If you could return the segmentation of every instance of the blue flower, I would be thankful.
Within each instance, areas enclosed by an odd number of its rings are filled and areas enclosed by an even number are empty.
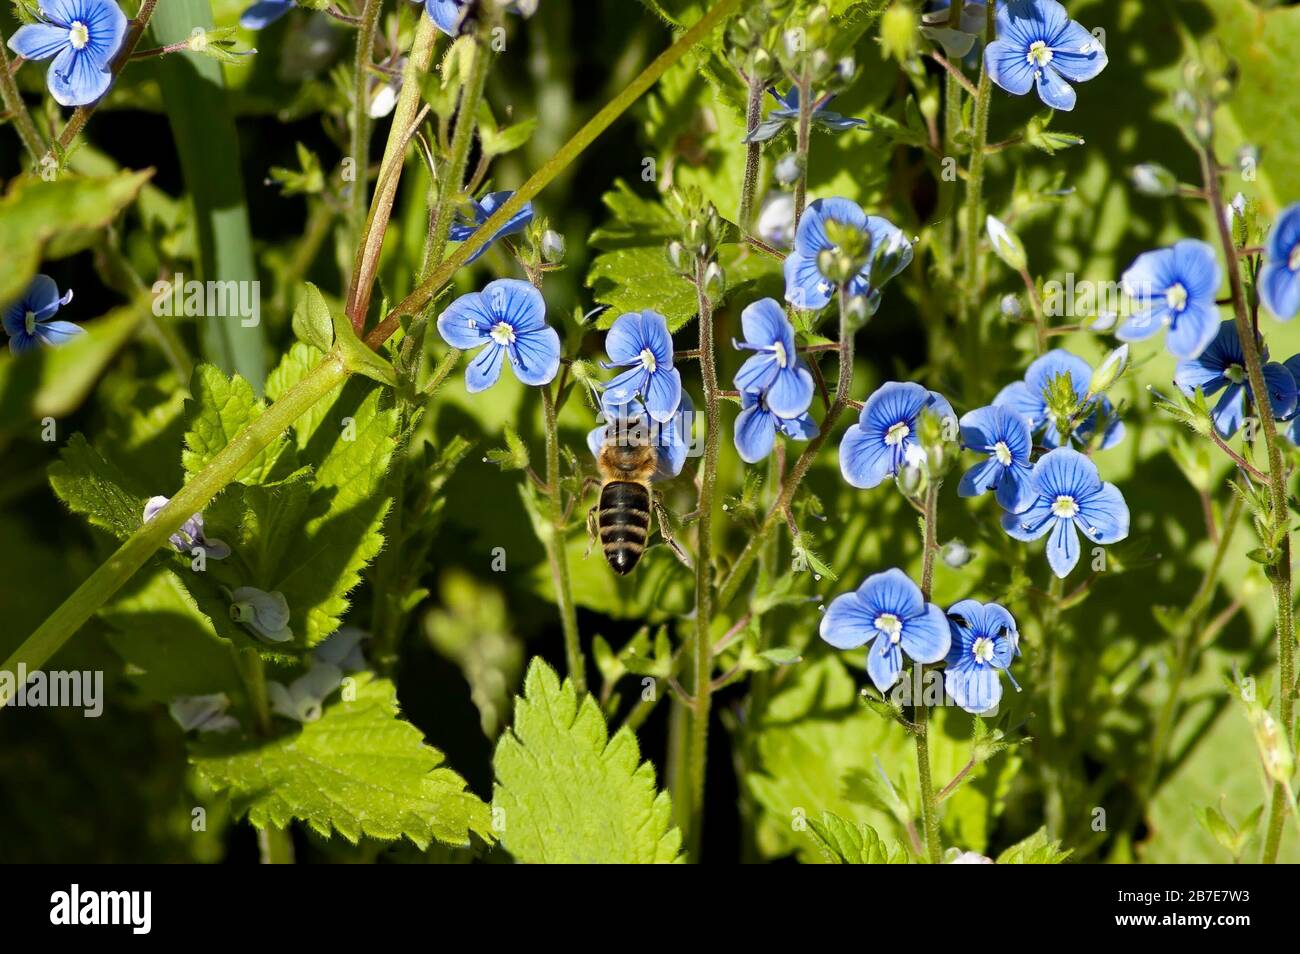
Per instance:
[[[877,689],[883,693],[896,682],[901,671],[903,653],[918,664],[934,663],[945,657],[949,651],[951,639],[948,621],[939,607],[925,601],[919,588],[902,570],[894,568],[868,577],[855,592],[838,595],[830,604],[820,624],[820,637],[835,648],[854,649],[868,644],[867,671]]]
[[[452,347],[467,351],[486,345],[466,369],[466,388],[471,393],[477,393],[493,385],[499,378],[504,356],[508,356],[514,374],[525,385],[545,385],[555,377],[560,363],[560,343],[558,334],[545,323],[545,303],[540,292],[527,282],[514,279],[501,279],[490,282],[481,292],[461,295],[438,317],[437,324],[441,336]]]
[[[259,0],[246,8],[239,18],[240,25],[246,29],[253,30],[258,30],[262,29],[286,15],[295,6],[295,0]]]
[[[47,73],[47,85],[54,99],[61,105],[74,107],[90,104],[104,95],[112,83],[111,67],[122,44],[127,28],[127,19],[114,0],[39,0],[41,22],[21,26],[10,38],[8,45],[18,55],[30,60],[54,59]]]
[[[1028,421],[1013,409],[1005,406],[991,406],[968,412],[960,421],[962,443],[964,447],[988,455],[985,460],[966,471],[959,484],[959,495],[965,497],[978,496],[992,489],[1000,506],[1013,513],[1023,511],[1033,502],[1030,486],[1032,439]]]
[[[1081,554],[1077,532],[1081,531],[1092,543],[1111,544],[1128,537],[1130,517],[1128,508],[1117,486],[1101,480],[1096,465],[1087,457],[1071,448],[1058,448],[1042,456],[1032,470],[1031,485],[1034,499],[1029,508],[1020,514],[1004,514],[1001,525],[1009,535],[1021,541],[1032,541],[1049,534],[1047,554],[1049,564],[1056,575],[1063,578],[1075,567]]]
[[[775,88],[769,88],[769,92],[780,106],[769,111],[766,119],[757,126],[753,132],[744,138],[744,142],[761,142],[773,138],[785,127],[797,124],[799,113],[799,89],[792,85],[784,96],[780,95]],[[836,132],[867,125],[866,120],[842,116],[825,108],[834,96],[825,96],[814,103],[810,117],[811,123]]]
[[[85,331],[71,322],[51,319],[61,307],[69,303],[74,295],[71,290],[61,297],[54,279],[39,274],[28,287],[22,298],[5,309],[3,315],[3,327],[10,337],[9,344],[12,353],[17,354],[36,348],[38,341],[51,346],[62,345]]]
[[[745,361],[734,377],[734,384],[739,391],[761,392],[769,409],[780,417],[793,418],[807,410],[812,401],[814,384],[811,374],[797,354],[794,331],[781,306],[773,298],[764,298],[747,306],[740,316],[746,341],[732,343],[739,349],[753,350],[757,353]]]
[[[606,336],[606,350],[610,360],[603,365],[607,368],[624,367],[629,368],[604,385],[602,405],[608,413],[640,397],[653,420],[667,422],[678,409],[682,392],[680,372],[673,367],[673,342],[664,316],[652,310],[646,310],[639,313],[627,313],[617,318]]]
[[[598,457],[611,424],[625,429],[646,428],[651,443],[656,447],[658,455],[656,472],[653,479],[659,481],[672,479],[681,473],[690,448],[694,416],[693,404],[688,393],[683,389],[677,412],[667,421],[662,423],[649,418],[641,401],[635,400],[625,405],[603,412],[598,416],[606,422],[588,432],[587,445],[593,456]]]
[[[1300,446],[1300,353],[1285,360],[1284,366],[1291,374],[1297,385],[1297,404],[1288,419],[1289,423],[1284,433],[1293,444]]]
[[[447,35],[454,37],[459,34],[477,0],[425,0],[426,11],[437,27]],[[531,16],[535,11],[539,0],[516,0],[505,6],[506,10],[520,14],[526,17]]]
[[[1023,380],[1004,387],[994,399],[994,406],[1008,406],[1024,417],[1033,435],[1041,431],[1042,445],[1051,448],[1059,446],[1061,441],[1056,422],[1047,403],[1046,394],[1052,379],[1068,374],[1079,402],[1087,398],[1092,371],[1086,361],[1063,349],[1054,349],[1031,363]],[[1073,430],[1072,439],[1085,444],[1094,435],[1100,417],[1106,423],[1099,449],[1110,449],[1124,438],[1124,425],[1115,414],[1111,402],[1103,396],[1095,399],[1086,416],[1080,415],[1080,422]]]
[[[169,542],[176,551],[183,554],[189,554],[194,546],[203,549],[207,559],[221,560],[230,556],[232,551],[228,544],[218,538],[206,538],[202,512],[191,515],[177,531],[168,537]],[[153,496],[147,500],[142,516],[143,523],[150,522],[169,502],[170,498],[163,496]]]
[[[1035,86],[1042,102],[1053,109],[1067,111],[1074,109],[1076,94],[1069,82],[1083,82],[1095,77],[1107,66],[1107,56],[1103,47],[1084,27],[1069,18],[1065,8],[1055,0],[1017,0],[996,9],[997,39],[987,45],[984,62],[992,82],[1013,95],[1025,95]]]
[[[946,659],[945,689],[961,708],[975,714],[985,713],[997,706],[1003,693],[998,671],[1006,671],[1010,679],[1009,666],[1019,651],[1017,625],[1009,611],[997,603],[982,604],[975,600],[967,599],[954,604],[947,613],[951,631],[951,647]]]
[[[956,419],[952,407],[944,397],[915,383],[887,382],[879,387],[869,398],[860,412],[859,422],[849,427],[841,441],[839,452],[841,470],[845,480],[852,486],[867,489],[877,486],[907,465],[919,463],[925,452],[915,440],[922,412],[927,409],[942,419]]]
[[[1116,337],[1124,341],[1144,340],[1154,335],[1163,327],[1168,326],[1167,348],[1177,358],[1191,358],[1197,356],[1216,334],[1218,317],[1215,299],[1222,275],[1213,250],[1207,243],[1197,240],[1181,240],[1170,247],[1140,254],[1121,278],[1121,289],[1134,302],[1135,311],[1117,330]]]
[[[849,294],[856,296],[876,291],[911,262],[912,247],[898,228],[883,218],[866,214],[856,203],[844,198],[828,198],[812,201],[801,218],[795,236],[794,248],[784,261],[785,299],[799,309],[817,310],[829,303],[836,290],[836,284],[822,273],[819,258],[823,251],[834,251],[838,248],[826,232],[827,222],[834,222],[857,229],[866,236],[869,248],[865,265],[848,283]],[[877,252],[883,248],[897,251],[889,274],[871,275],[871,264]]]
[[[1265,262],[1258,279],[1260,298],[1273,314],[1283,320],[1289,320],[1300,311],[1300,203],[1294,203],[1282,211],[1268,237],[1265,249]]]
[[[755,463],[767,457],[772,451],[775,435],[778,431],[791,440],[809,441],[819,433],[818,426],[806,411],[790,417],[779,416],[771,410],[764,394],[747,391],[741,391],[741,411],[735,422],[734,443],[741,459],[748,463]]]
[[[449,239],[455,241],[464,241],[474,234],[488,219],[491,215],[513,195],[513,191],[498,191],[484,196],[482,200],[469,199],[474,220],[472,223],[461,220],[454,222],[449,229]],[[520,232],[532,221],[533,211],[531,202],[526,204],[513,216],[480,248],[466,260],[465,265],[474,262],[490,248],[492,244],[502,237]]]
[[[1253,395],[1246,375],[1244,354],[1234,320],[1221,322],[1215,337],[1198,357],[1178,362],[1173,382],[1186,394],[1191,397],[1199,387],[1206,398],[1222,390],[1222,395],[1211,412],[1215,427],[1223,438],[1231,437],[1239,429],[1246,414],[1246,401],[1253,402]],[[1297,406],[1297,385],[1291,371],[1281,363],[1269,362],[1266,347],[1262,353],[1264,377],[1275,418],[1285,421],[1292,416]]]

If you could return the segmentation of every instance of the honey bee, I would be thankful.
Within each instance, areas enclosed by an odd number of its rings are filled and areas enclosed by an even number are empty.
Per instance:
[[[607,426],[604,441],[597,456],[597,464],[601,479],[598,505],[588,514],[589,531],[594,523],[607,564],[619,575],[630,574],[641,559],[651,527],[653,501],[650,483],[658,464],[658,453],[645,426],[632,426],[614,421]]]

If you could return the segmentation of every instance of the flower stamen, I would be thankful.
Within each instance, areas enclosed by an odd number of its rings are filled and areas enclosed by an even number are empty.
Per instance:
[[[875,628],[887,637],[891,645],[899,642],[901,637],[902,623],[898,616],[892,613],[881,613],[874,621]]]
[[[508,323],[504,321],[500,321],[493,326],[490,332],[490,337],[499,345],[504,346],[508,346],[514,343],[516,338],[516,333],[512,326]]]
[[[1066,495],[1058,495],[1055,499],[1051,507],[1051,511],[1056,517],[1064,519],[1070,519],[1075,517],[1079,510],[1078,504],[1072,496]]]
[[[1040,40],[1032,43],[1027,52],[1026,57],[1027,62],[1035,65],[1040,69],[1050,63],[1053,57],[1053,51],[1045,41]]]
[[[80,21],[74,21],[69,28],[69,42],[74,49],[80,50],[87,46],[90,39],[89,30],[86,24]]]
[[[981,663],[987,663],[991,662],[994,656],[994,641],[986,637],[979,637],[974,642],[971,650],[972,654],[977,661]]]
[[[906,421],[896,423],[890,427],[886,433],[884,439],[887,446],[898,446],[910,435],[910,428]]]
[[[1188,300],[1188,294],[1185,286],[1181,283],[1176,282],[1166,290],[1165,297],[1169,309],[1177,313],[1181,313],[1185,308]]]
[[[993,453],[999,463],[1003,466],[1010,466],[1013,460],[1013,456],[1005,441],[998,441],[993,448]]]
[[[652,351],[648,348],[642,350],[638,356],[641,363],[645,370],[651,373],[655,373],[657,366],[657,361]]]

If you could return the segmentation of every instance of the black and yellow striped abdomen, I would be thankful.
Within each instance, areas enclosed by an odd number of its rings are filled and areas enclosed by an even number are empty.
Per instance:
[[[601,487],[597,521],[601,545],[608,563],[615,572],[621,575],[629,574],[639,561],[644,550],[650,524],[650,491],[644,484],[626,481],[610,481]]]

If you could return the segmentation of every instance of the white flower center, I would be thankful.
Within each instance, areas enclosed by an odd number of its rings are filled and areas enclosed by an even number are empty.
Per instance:
[[[1297,243],[1291,250],[1288,259],[1288,269],[1293,272],[1300,271],[1300,243]]]
[[[506,322],[500,321],[492,327],[490,334],[491,338],[499,345],[506,346],[513,344],[515,340],[516,336],[515,332],[512,326]]]
[[[783,369],[787,367],[788,359],[783,343],[778,341],[773,344],[773,351],[778,367]]]
[[[900,640],[903,622],[893,613],[882,613],[875,620],[874,624],[876,629],[888,637],[891,644],[897,644]]]
[[[1175,283],[1166,290],[1166,301],[1169,309],[1175,312],[1180,312],[1185,308],[1188,297],[1187,291],[1181,283]]]
[[[1228,367],[1224,372],[1224,376],[1234,383],[1239,384],[1245,380],[1245,372],[1241,365],[1234,364]]]
[[[656,358],[650,349],[646,348],[639,354],[639,358],[644,368],[651,373],[655,372],[657,365]]]
[[[889,428],[885,436],[885,443],[890,446],[896,446],[900,444],[907,438],[910,433],[910,426],[905,422],[898,422]]]
[[[994,446],[993,451],[995,457],[1002,466],[1009,466],[1013,460],[1013,456],[1006,443],[1002,441],[998,441]]]
[[[1058,517],[1067,519],[1075,517],[1079,510],[1078,505],[1074,498],[1068,495],[1058,495],[1053,503],[1051,509],[1053,514]]]
[[[977,661],[987,663],[992,661],[994,654],[994,643],[992,639],[985,637],[981,637],[976,639],[972,647],[972,654]]]
[[[25,330],[28,335],[34,334],[34,330],[36,325],[36,313],[32,311],[27,311],[25,315],[24,324]]]
[[[69,28],[69,41],[74,49],[81,50],[88,44],[90,39],[89,32],[87,25],[80,21],[74,21]]]
[[[1026,56],[1026,61],[1039,67],[1040,69],[1050,63],[1053,57],[1053,52],[1046,42],[1041,40],[1035,42],[1030,46]]]

